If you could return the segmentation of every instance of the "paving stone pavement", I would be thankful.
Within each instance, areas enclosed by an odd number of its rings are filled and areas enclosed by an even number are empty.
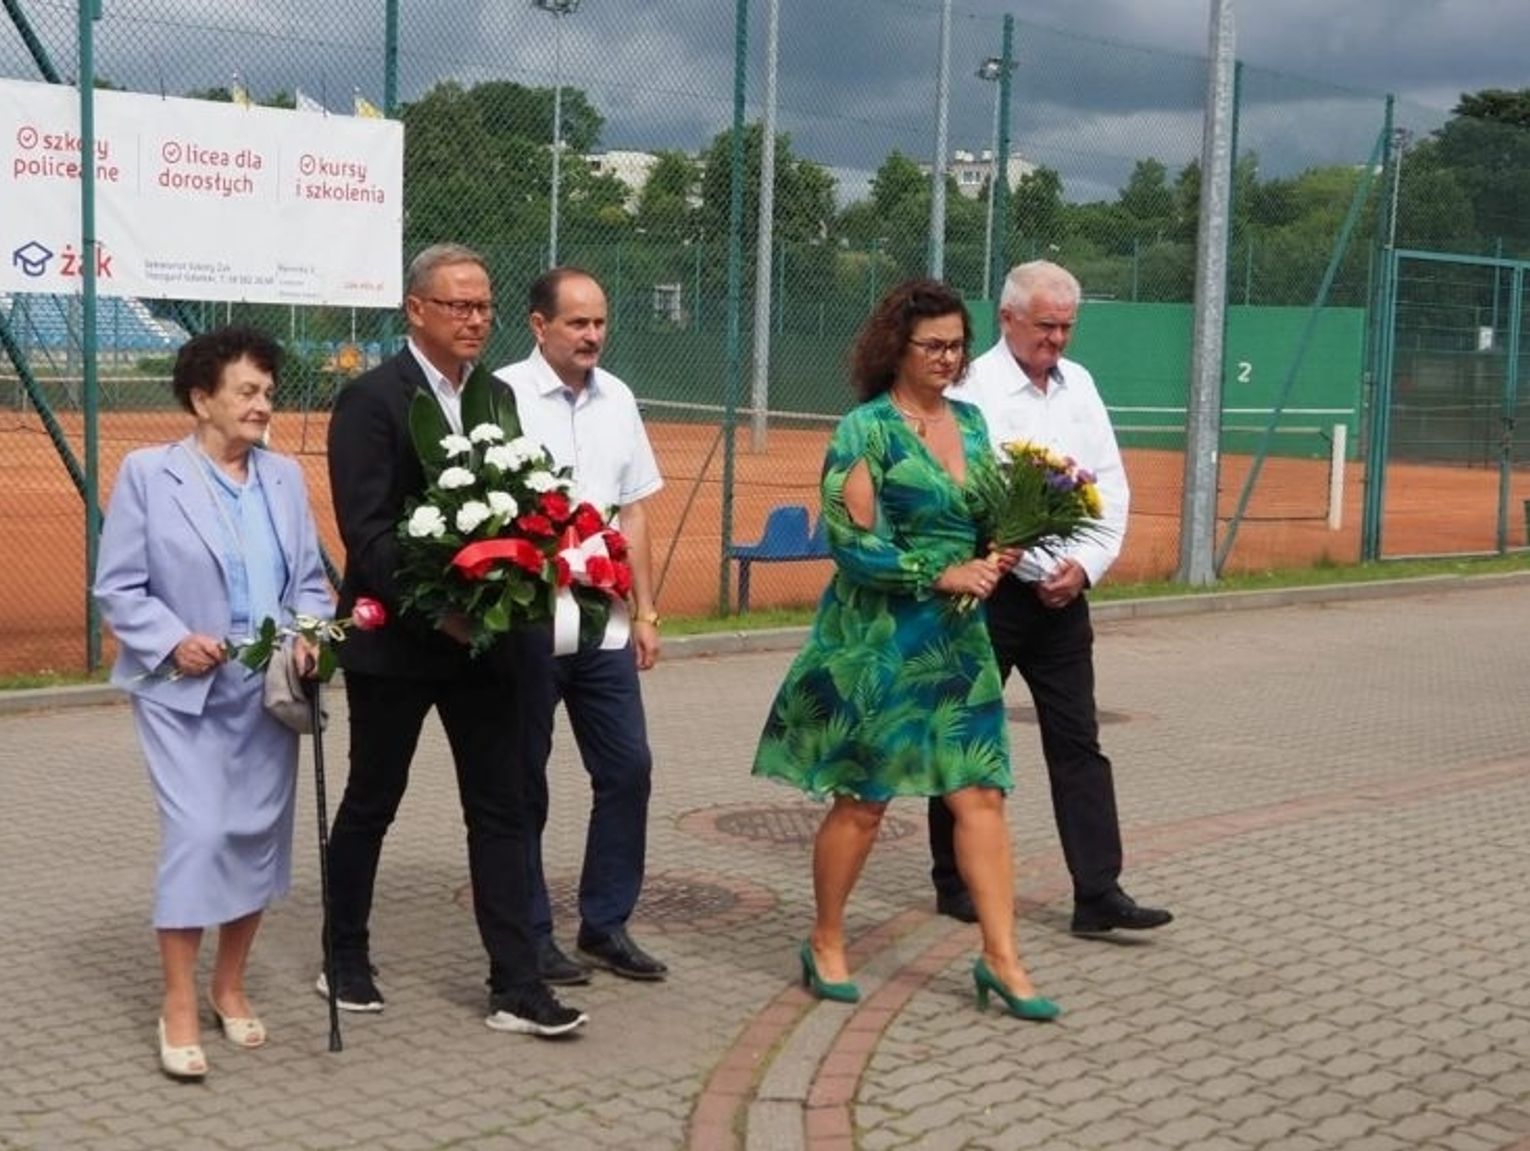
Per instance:
[[[1530,1149],[1530,709],[1530,580],[1425,586],[1404,597],[1351,595],[1248,611],[1100,611],[1098,658],[1105,747],[1115,762],[1132,893],[1176,910],[1174,925],[1140,937],[1086,941],[1066,933],[1070,905],[1024,686],[1011,684],[1017,789],[1010,808],[1020,870],[1020,944],[1040,987],[1066,1008],[1059,1023],[1037,1026],[975,1009],[970,976],[977,930],[933,915],[920,804],[895,805],[850,908],[860,1005],[816,1004],[795,984],[795,950],[811,919],[809,852],[818,809],[786,789],[747,777],[762,714],[791,655],[787,649],[668,659],[644,679],[656,759],[648,888],[633,934],[672,965],[668,983],[642,986],[603,976],[564,997],[590,1010],[592,1024],[574,1041],[548,1043],[491,1032],[482,1025],[484,962],[466,903],[464,839],[443,736],[431,723],[379,875],[373,944],[389,1006],[380,1016],[344,1018],[345,1051],[329,1054],[324,1004],[312,991],[319,919],[315,811],[305,747],[294,893],[270,912],[252,958],[250,991],[273,1035],[266,1049],[236,1052],[203,1024],[212,1071],[205,1085],[175,1085],[158,1075],[153,1045],[159,981],[148,914],[157,836],[152,803],[125,706],[63,706],[64,696],[38,696],[38,709],[0,718],[0,1148],[639,1148],[735,1151],[947,1149],[1447,1149]],[[568,943],[588,789],[566,732],[559,730],[546,858]],[[344,701],[333,692],[336,723],[326,741],[333,807],[345,775]]]

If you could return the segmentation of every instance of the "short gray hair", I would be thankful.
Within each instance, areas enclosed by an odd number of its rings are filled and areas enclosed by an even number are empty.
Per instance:
[[[410,263],[406,275],[405,294],[418,296],[425,290],[436,272],[444,267],[466,263],[475,264],[488,274],[489,270],[482,256],[467,246],[455,243],[440,243],[427,247],[418,253]]]
[[[1035,260],[1012,267],[1005,281],[1000,301],[1001,307],[1021,312],[1027,311],[1034,295],[1039,291],[1047,291],[1063,299],[1070,304],[1077,305],[1082,297],[1081,285],[1075,276],[1062,266],[1046,260]]]

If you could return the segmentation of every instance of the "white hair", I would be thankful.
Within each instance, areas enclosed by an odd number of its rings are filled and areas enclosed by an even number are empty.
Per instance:
[[[1032,299],[1038,292],[1044,291],[1075,307],[1080,301],[1083,293],[1076,277],[1062,266],[1046,260],[1035,260],[1012,267],[1005,280],[1000,301],[1000,307],[1022,313],[1028,310]]]

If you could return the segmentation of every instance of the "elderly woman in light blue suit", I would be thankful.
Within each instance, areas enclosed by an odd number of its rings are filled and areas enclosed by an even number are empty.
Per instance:
[[[301,469],[294,460],[259,449],[269,427],[280,349],[261,332],[234,326],[196,336],[179,351],[171,383],[177,398],[197,422],[190,436],[174,444],[134,451],[123,461],[104,521],[94,593],[120,647],[111,680],[131,693],[133,715],[156,797],[162,833],[154,913],[164,978],[159,1043],[161,1068],[174,1079],[201,1080],[209,1065],[200,1043],[197,956],[204,927],[220,926],[208,1002],[225,1037],[239,1047],[259,1047],[267,1035],[245,994],[245,967],[264,908],[289,889],[299,737],[263,710],[262,676],[229,659],[225,640],[251,636],[266,617],[289,623],[297,613],[327,617],[332,606]],[[313,669],[315,652],[301,641],[289,653],[303,674]]]

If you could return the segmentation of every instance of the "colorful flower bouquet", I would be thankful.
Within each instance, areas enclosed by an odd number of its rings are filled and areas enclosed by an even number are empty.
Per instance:
[[[478,367],[462,389],[462,420],[466,435],[453,432],[433,397],[417,394],[410,413],[411,440],[427,474],[424,497],[410,502],[398,530],[401,558],[399,581],[408,588],[401,606],[437,622],[452,614],[467,620],[473,655],[486,650],[497,636],[529,623],[553,620],[559,653],[611,642],[609,628],[625,638],[625,601],[632,585],[626,541],[597,507],[571,500],[572,481],[567,468],[555,468],[542,445],[522,435],[509,394]]]
[[[1094,474],[1069,457],[1061,456],[1043,445],[1029,441],[1014,441],[1001,445],[999,465],[978,488],[977,496],[991,516],[991,551],[1016,548],[1055,554],[1067,542],[1090,538],[1098,534],[1103,505]],[[968,610],[976,601],[963,596],[961,606]]]

